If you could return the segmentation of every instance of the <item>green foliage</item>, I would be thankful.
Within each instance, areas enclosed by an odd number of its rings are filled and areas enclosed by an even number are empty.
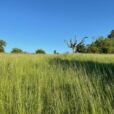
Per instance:
[[[5,47],[6,46],[6,42],[4,40],[0,40],[0,47]]]
[[[88,49],[90,53],[114,53],[114,40],[113,39],[109,39],[101,37],[99,38],[94,42],[90,45]]]
[[[4,52],[4,48],[2,47],[0,47],[0,53],[3,53]]]
[[[4,52],[5,51],[4,48],[6,46],[6,42],[4,40],[0,40],[0,52]]]
[[[36,50],[36,54],[45,54],[47,53],[43,50],[41,49],[37,49],[39,50]]]
[[[88,47],[88,51],[91,53],[101,53],[101,49],[103,45],[104,39],[103,37],[100,37]]]
[[[85,42],[80,42],[77,46],[77,50],[79,53],[83,53],[86,52],[86,47],[84,43]]]
[[[90,45],[88,48],[88,52],[91,53],[99,53],[99,48],[94,44]]]
[[[21,49],[17,48],[13,48],[11,52],[12,53],[23,53],[23,51]]]
[[[105,39],[103,42],[103,46],[101,48],[101,53],[114,53],[114,40],[112,39]]]
[[[114,39],[114,30],[112,30],[110,34],[109,33],[108,38],[113,39]]]

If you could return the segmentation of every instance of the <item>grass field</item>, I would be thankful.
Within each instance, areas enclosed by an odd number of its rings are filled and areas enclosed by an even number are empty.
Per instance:
[[[31,55],[1,54],[0,57],[0,114],[114,114],[114,55],[96,55],[88,54],[66,55]]]

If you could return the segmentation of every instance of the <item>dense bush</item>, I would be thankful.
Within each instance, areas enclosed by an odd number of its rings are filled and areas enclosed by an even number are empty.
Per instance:
[[[43,51],[45,50],[39,49],[37,51],[36,49],[36,54],[45,54],[47,52]]]
[[[99,38],[88,47],[88,52],[91,53],[114,53],[114,40],[110,38],[102,38],[104,37],[100,38],[102,37]]]

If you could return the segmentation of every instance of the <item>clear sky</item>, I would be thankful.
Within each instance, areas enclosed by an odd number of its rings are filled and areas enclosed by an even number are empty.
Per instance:
[[[97,37],[102,35],[105,36],[113,29],[114,29],[114,0],[0,0],[0,38],[5,40],[7,41],[7,45],[6,50],[7,52],[11,51],[12,48],[17,47],[22,49],[26,51],[33,52],[37,49],[40,48],[44,49],[46,52],[51,53],[55,50],[59,52],[71,51],[70,50],[65,44],[64,41],[66,39],[74,38],[75,34],[77,36],[77,40],[80,41],[82,37],[87,36],[90,38],[85,42],[87,43],[91,42],[91,37]]]

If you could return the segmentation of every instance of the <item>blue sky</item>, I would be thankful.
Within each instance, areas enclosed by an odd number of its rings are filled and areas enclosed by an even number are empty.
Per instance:
[[[77,40],[80,41],[82,37],[87,36],[90,38],[86,40],[86,43],[90,43],[92,37],[97,37],[102,35],[105,36],[113,29],[114,29],[114,0],[0,0],[0,39],[3,39],[7,41],[7,46],[5,51],[10,52],[12,48],[17,47],[22,49],[26,51],[33,52],[37,49],[40,48],[44,49],[46,52],[51,53],[55,50],[62,53],[62,52],[71,51],[65,44],[64,41],[66,39],[74,38],[75,34],[77,36]]]

